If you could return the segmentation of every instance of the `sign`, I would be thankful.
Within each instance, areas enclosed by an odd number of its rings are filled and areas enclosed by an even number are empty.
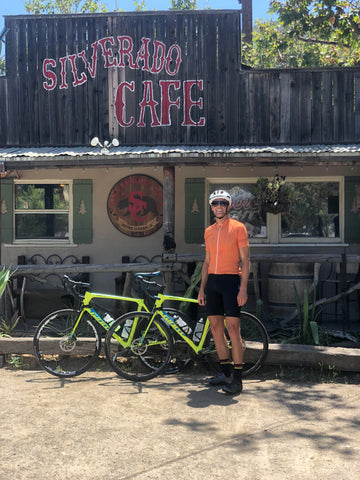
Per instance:
[[[187,79],[182,81],[175,78],[179,72],[183,54],[179,44],[171,44],[168,48],[162,41],[143,37],[139,49],[135,50],[136,39],[128,35],[120,36],[110,36],[95,40],[91,45],[91,57],[89,53],[89,46],[80,52],[75,52],[59,58],[45,58],[42,63],[43,87],[47,92],[55,89],[66,90],[70,87],[78,87],[87,83],[89,78],[95,79],[97,72],[106,69],[115,69],[139,71],[146,72],[149,78],[154,76],[156,80],[148,79],[141,82],[130,81],[123,81],[116,87],[115,102],[115,117],[119,125],[125,128],[133,126],[146,127],[146,111],[150,112],[150,127],[172,126],[171,111],[175,109],[181,110],[182,126],[204,127],[206,122],[205,117],[201,115],[204,108],[202,92],[204,87],[204,79]],[[127,112],[134,104],[136,98],[141,99],[136,108],[128,117]],[[166,80],[157,78],[161,73],[172,78]],[[197,114],[194,118],[193,109],[197,110]],[[159,89],[157,83],[160,87],[160,92],[156,93]]]
[[[144,237],[150,235],[155,232],[162,226],[163,220],[163,192],[162,185],[155,179],[147,175],[135,174],[126,177],[117,182],[112,188],[109,194],[107,202],[107,211],[112,224],[120,231],[128,236],[137,237]]]

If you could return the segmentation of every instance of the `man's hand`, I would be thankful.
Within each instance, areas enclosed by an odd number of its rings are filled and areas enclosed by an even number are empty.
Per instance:
[[[204,306],[206,302],[205,297],[204,291],[200,290],[198,296],[198,301],[199,305]]]
[[[240,289],[237,296],[237,302],[239,306],[242,306],[246,304],[248,298],[247,293],[247,291],[240,288]]]

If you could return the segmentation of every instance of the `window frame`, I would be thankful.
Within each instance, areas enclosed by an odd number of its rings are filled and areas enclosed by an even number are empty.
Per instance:
[[[264,238],[248,238],[251,244],[291,245],[298,244],[344,244],[345,198],[345,191],[344,193],[345,184],[344,177],[340,176],[303,177],[286,176],[286,182],[293,183],[302,183],[307,182],[316,183],[323,182],[321,183],[339,182],[339,237],[332,238],[328,237],[324,238],[320,237],[285,237],[281,238],[281,214],[276,215],[267,213],[266,220],[266,228],[267,236]],[[224,185],[223,189],[226,189],[226,184],[232,184],[236,183],[243,184],[255,184],[259,177],[249,178],[236,177],[232,179],[224,177],[208,177],[206,180],[206,199],[208,199],[210,194],[210,185],[219,183]],[[210,209],[207,207],[205,221],[208,226],[210,223]]]
[[[30,245],[44,245],[48,244],[53,245],[57,244],[60,245],[64,245],[73,244],[73,180],[61,179],[52,180],[48,179],[37,180],[14,180],[13,189],[14,189],[13,198],[13,245],[19,245],[23,244]],[[68,214],[68,224],[69,234],[68,238],[64,238],[28,239],[15,239],[16,231],[16,224],[15,220],[17,214],[24,213],[24,209],[16,209],[16,185],[36,185],[38,184],[47,184],[58,185],[65,184],[69,186],[69,210],[61,209],[56,210],[48,209],[30,209],[26,210],[27,214],[42,214],[47,213]]]

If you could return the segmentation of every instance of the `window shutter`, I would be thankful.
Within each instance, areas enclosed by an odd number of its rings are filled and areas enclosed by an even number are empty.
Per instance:
[[[345,177],[345,243],[360,243],[360,177]]]
[[[8,179],[1,180],[1,243],[13,243],[13,214],[14,204],[13,195],[14,197],[13,181]]]
[[[83,244],[88,244],[92,243],[92,180],[80,179],[75,179],[73,183],[73,239],[74,243]]]
[[[195,243],[200,244],[204,242],[205,212],[205,178],[187,178],[185,181],[185,243]]]

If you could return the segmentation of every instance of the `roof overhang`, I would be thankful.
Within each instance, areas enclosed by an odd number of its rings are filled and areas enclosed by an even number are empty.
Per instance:
[[[279,164],[314,165],[314,164],[349,165],[360,162],[360,144],[345,145],[253,146],[124,146],[105,149],[90,147],[53,147],[27,148],[13,147],[0,149],[0,163],[5,163],[5,169],[60,168],[89,167],[93,166],[100,167],[139,165],[207,165],[268,165]]]

